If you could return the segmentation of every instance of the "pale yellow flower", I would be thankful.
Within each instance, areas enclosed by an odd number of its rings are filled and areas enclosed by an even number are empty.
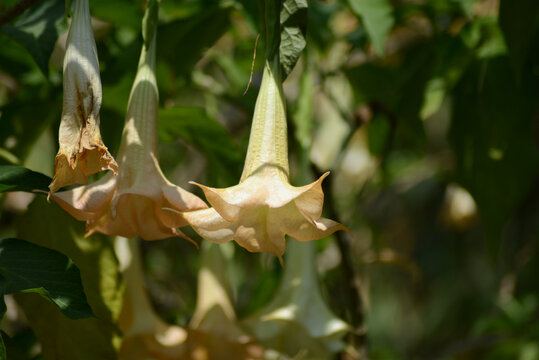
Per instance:
[[[321,183],[328,173],[313,183],[300,187],[290,186],[287,141],[287,131],[285,102],[278,67],[278,61],[276,66],[266,65],[259,95],[256,103],[245,166],[239,184],[225,189],[218,189],[196,184],[201,187],[212,208],[183,214],[194,230],[207,240],[218,243],[234,240],[241,246],[252,252],[270,252],[276,254],[280,259],[285,250],[285,234],[299,241],[308,241],[323,238],[338,230],[347,230],[344,226],[334,221],[321,217],[324,196]]]
[[[312,243],[291,243],[287,252],[287,259],[281,284],[269,304],[247,319],[242,322],[266,348],[294,357],[300,354],[306,359],[329,359],[334,358],[334,354],[343,349],[345,345],[342,339],[351,329],[349,325],[335,316],[325,303],[320,292],[315,261],[315,249]]]
[[[138,234],[145,240],[155,240],[177,235],[184,237],[183,233],[174,227],[186,226],[186,222],[176,214],[162,208],[171,208],[180,211],[201,209],[208,207],[201,199],[168,181],[164,176],[157,161],[157,144],[158,92],[155,75],[155,33],[148,48],[144,45],[141,55],[138,70],[130,96],[120,149],[117,157],[120,168],[119,176],[114,177],[110,173],[94,184],[55,194],[55,198],[61,207],[78,219],[87,221],[88,235],[95,232],[126,237],[132,237]]]
[[[74,0],[73,16],[69,31],[63,68],[63,109],[59,132],[59,150],[55,160],[55,174],[52,182],[49,186],[51,194],[65,186],[75,184],[86,184],[89,175],[106,170],[112,170],[116,175],[118,167],[115,161],[108,151],[102,140],[99,127],[100,119],[99,113],[102,101],[102,92],[97,54],[90,17],[88,0]]]
[[[132,360],[145,360],[149,358],[161,360],[178,360],[186,350],[184,343],[187,337],[187,332],[183,328],[165,323],[156,313],[151,304],[145,284],[139,246],[136,239],[129,239],[118,236],[115,240],[115,248],[125,283],[124,301],[119,321],[119,325],[123,333],[124,338],[119,353],[119,359]]]

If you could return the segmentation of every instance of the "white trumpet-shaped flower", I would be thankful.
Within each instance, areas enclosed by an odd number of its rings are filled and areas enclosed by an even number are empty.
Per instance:
[[[244,320],[244,324],[265,347],[292,356],[300,354],[309,359],[329,359],[335,353],[344,348],[343,336],[351,330],[350,326],[335,316],[325,303],[320,292],[315,265],[315,251],[312,243],[292,243],[289,247],[283,278],[280,285],[271,302],[257,313]]]
[[[86,184],[89,175],[105,170],[112,170],[116,175],[118,167],[114,159],[108,151],[102,140],[99,127],[100,121],[99,113],[102,101],[102,91],[96,47],[91,22],[88,0],[74,0],[73,15],[68,35],[63,68],[63,105],[62,116],[59,131],[59,149],[55,161],[55,174],[52,182],[49,186],[51,194],[65,186],[75,184]]]
[[[129,239],[118,236],[115,240],[115,250],[124,279],[125,287],[124,299],[119,321],[119,325],[124,336],[118,359],[133,360],[144,360],[149,358],[161,360],[177,360],[185,351],[185,341],[188,333],[183,329],[177,326],[166,324],[156,313],[151,304],[145,284],[139,246],[136,238]]]
[[[185,226],[186,222],[176,214],[162,208],[171,208],[180,212],[205,208],[206,204],[196,196],[169,182],[164,176],[157,161],[158,129],[158,92],[155,75],[155,32],[148,46],[143,45],[137,73],[130,96],[120,149],[117,157],[120,168],[119,175],[114,177],[110,173],[94,184],[55,194],[55,198],[59,205],[79,220],[86,220],[88,235],[95,232],[126,237],[132,237],[138,234],[145,240],[155,240],[173,236],[186,236],[175,227]]]
[[[243,172],[239,184],[230,188],[218,189],[196,184],[201,187],[212,208],[182,214],[197,233],[207,240],[218,243],[234,240],[241,246],[252,252],[270,252],[276,254],[280,259],[285,250],[285,234],[299,241],[308,241],[323,238],[338,230],[347,230],[344,226],[334,221],[321,217],[324,197],[321,184],[327,173],[313,183],[300,187],[290,186],[287,141],[287,130],[285,102],[279,71],[278,61],[266,62],[260,91],[256,102],[248,149]]]

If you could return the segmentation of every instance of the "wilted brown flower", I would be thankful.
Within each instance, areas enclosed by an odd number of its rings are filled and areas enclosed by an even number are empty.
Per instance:
[[[97,54],[90,17],[88,0],[75,0],[72,20],[69,31],[63,69],[63,109],[59,132],[59,149],[55,161],[55,174],[52,182],[49,186],[51,194],[65,186],[75,184],[87,184],[87,176],[104,170],[112,170],[116,175],[118,167],[115,161],[108,151],[102,140],[99,127],[100,119],[99,113],[102,100],[102,91]]]

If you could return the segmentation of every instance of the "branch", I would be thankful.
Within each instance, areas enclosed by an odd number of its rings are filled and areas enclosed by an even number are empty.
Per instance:
[[[336,238],[341,257],[342,281],[346,284],[347,294],[346,293],[349,311],[347,320],[351,323],[354,330],[350,335],[350,343],[359,353],[359,359],[368,359],[368,348],[364,318],[364,311],[360,288],[359,279],[354,268],[353,261],[351,254],[350,238],[342,231],[338,231],[333,234]],[[328,217],[336,221],[340,221],[334,203],[332,190],[331,177],[327,177],[323,184],[326,201],[325,202]],[[323,174],[312,164],[312,171],[319,177]]]
[[[14,19],[20,15],[26,10],[40,1],[38,0],[20,0],[19,2],[6,10],[0,14],[0,27],[10,22]]]

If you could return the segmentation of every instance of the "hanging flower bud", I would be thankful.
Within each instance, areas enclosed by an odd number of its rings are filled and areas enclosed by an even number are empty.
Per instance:
[[[315,359],[324,359],[331,358],[333,354],[343,349],[345,345],[341,340],[344,335],[351,330],[349,325],[335,316],[324,302],[320,291],[315,264],[315,251],[312,243],[291,243],[287,255],[287,260],[281,284],[270,303],[254,315],[242,322],[266,348],[294,357],[301,353],[304,358]]]
[[[218,189],[196,184],[201,187],[212,208],[183,214],[193,229],[206,239],[218,243],[234,240],[241,246],[252,252],[270,252],[276,254],[280,259],[285,250],[285,234],[299,241],[308,241],[323,238],[338,230],[347,230],[344,226],[334,221],[321,217],[324,196],[321,185],[322,181],[329,173],[324,174],[320,179],[306,186],[296,187],[289,184],[289,172],[285,102],[279,70],[279,61],[266,62],[260,91],[256,103],[249,143],[244,169],[238,185],[223,189]]]
[[[157,161],[158,129],[158,92],[155,75],[155,51],[156,35],[154,31],[147,47],[143,45],[136,78],[130,95],[125,124],[118,156],[120,171],[117,177],[108,174],[94,184],[77,188],[71,191],[62,192],[55,195],[59,205],[79,220],[86,220],[88,235],[95,232],[126,237],[132,237],[138,234],[145,240],[155,240],[173,236],[187,237],[174,227],[186,226],[186,222],[176,214],[162,208],[171,208],[180,212],[205,208],[206,204],[196,196],[169,182],[164,176]]]
[[[63,109],[59,132],[59,150],[55,160],[55,174],[52,182],[49,186],[51,194],[65,186],[75,184],[86,184],[88,176],[104,170],[112,170],[116,175],[118,167],[115,161],[108,151],[102,140],[99,128],[100,119],[99,115],[102,99],[102,93],[97,54],[90,17],[88,0],[74,0],[73,16],[69,31],[63,69]]]

